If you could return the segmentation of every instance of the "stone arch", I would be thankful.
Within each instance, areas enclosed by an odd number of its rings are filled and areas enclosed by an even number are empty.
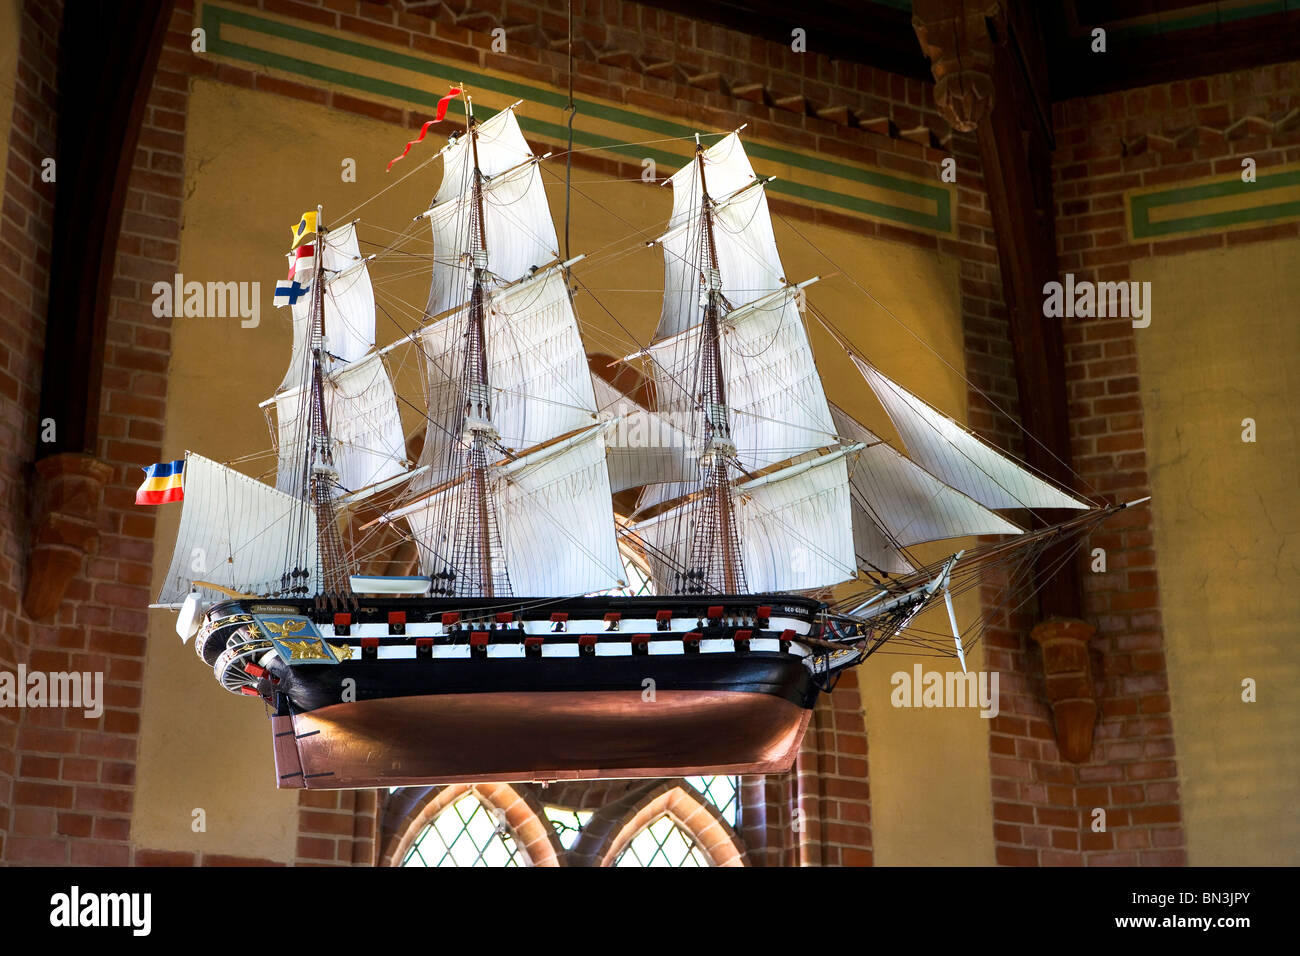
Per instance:
[[[414,841],[439,814],[467,793],[472,792],[490,809],[503,811],[507,825],[531,866],[561,866],[565,855],[553,827],[547,821],[543,808],[531,794],[504,783],[484,784],[457,784],[440,787],[415,788],[394,794],[385,811],[381,835],[383,842],[379,857],[380,866],[399,866]]]
[[[714,806],[682,780],[668,780],[610,805],[594,816],[569,854],[571,865],[610,866],[638,833],[661,816],[665,814],[694,839],[712,866],[748,866],[749,862],[743,842]]]

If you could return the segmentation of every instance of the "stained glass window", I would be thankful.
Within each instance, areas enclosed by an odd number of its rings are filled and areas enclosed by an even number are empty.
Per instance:
[[[692,836],[666,814],[661,816],[640,831],[620,854],[613,865],[619,867],[705,867],[710,864]]]
[[[547,818],[556,832],[562,847],[566,850],[571,849],[576,842],[581,832],[592,816],[592,811],[578,811],[552,806],[546,806],[545,813]]]
[[[721,816],[734,828],[738,826],[740,806],[739,793],[740,777],[719,775],[689,777],[685,778],[686,782],[717,808]]]
[[[401,866],[422,867],[516,867],[526,865],[526,860],[508,828],[472,793],[466,793],[440,812],[415,840]]]

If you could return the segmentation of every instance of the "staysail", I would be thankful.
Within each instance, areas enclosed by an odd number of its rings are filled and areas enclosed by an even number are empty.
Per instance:
[[[986,443],[857,356],[850,357],[889,414],[913,460],[948,485],[959,490],[989,509],[1048,508],[1087,509],[1094,507],[1030,473],[1021,465]]]
[[[164,605],[181,604],[195,581],[209,582],[238,592],[265,595],[311,596],[318,592],[315,527],[310,505],[231,468],[194,453],[186,455],[183,508],[174,551],[157,603]],[[305,549],[305,559],[299,567],[290,565],[301,544]]]
[[[849,473],[855,499],[900,545],[907,546],[943,539],[971,535],[1021,534],[1023,529],[983,506],[962,492],[947,485],[888,444],[837,406],[832,406],[837,430],[843,438],[864,445],[851,459]]]
[[[598,413],[602,419],[611,419],[614,423],[606,432],[607,460],[611,489],[613,493],[650,484],[698,480],[698,457],[692,453],[690,436],[667,417],[650,410],[596,375],[591,379],[595,389]]]

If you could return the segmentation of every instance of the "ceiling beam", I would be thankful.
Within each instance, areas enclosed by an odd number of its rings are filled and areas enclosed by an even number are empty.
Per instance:
[[[918,38],[932,62],[936,79],[936,105],[954,127],[976,133],[995,237],[1015,365],[1021,423],[1026,433],[1023,457],[1029,465],[1068,488],[1073,484],[1062,328],[1059,322],[1043,318],[1043,285],[1058,278],[1051,183],[1051,137],[1041,53],[1036,47],[1039,35],[1029,9],[1001,0],[972,3],[959,0],[915,0],[914,11]],[[1067,559],[1056,572],[1051,567],[1064,553],[1062,544],[1040,556],[1036,573],[1041,616],[1082,617],[1083,605],[1078,566]]]

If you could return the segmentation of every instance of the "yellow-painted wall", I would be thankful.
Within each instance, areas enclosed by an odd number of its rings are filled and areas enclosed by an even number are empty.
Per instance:
[[[1300,393],[1300,242],[1282,241],[1138,262],[1132,278],[1152,282],[1152,326],[1136,331],[1144,407],[1160,589],[1173,718],[1190,863],[1196,865],[1300,864],[1300,693],[1300,496],[1300,438],[1295,411]],[[1243,420],[1255,419],[1257,442],[1242,442]],[[1243,703],[1243,679],[1257,683],[1257,702]]]
[[[889,645],[858,669],[868,738],[874,861],[879,865],[990,865],[994,864],[988,726],[976,708],[895,708],[891,702],[891,676],[900,670],[911,676],[915,664],[942,672],[959,669],[955,659],[908,654]],[[823,239],[835,257],[881,305],[871,302],[848,282],[832,278],[810,298],[850,335],[857,349],[890,376],[961,422],[967,418],[958,262],[909,247],[827,232]],[[833,342],[814,331],[813,339],[830,398],[877,432],[903,448],[885,412]],[[936,561],[973,542],[969,539],[958,539],[911,549],[924,561]],[[959,624],[964,628],[980,616],[978,593],[970,590],[955,600]],[[929,611],[915,621],[916,627],[943,634],[950,628],[943,608]],[[966,661],[973,672],[983,668],[983,645],[978,643]],[[929,351],[910,332],[929,345]]]
[[[327,223],[359,215],[363,252],[393,240],[428,203],[441,175],[440,162],[413,173],[444,141],[433,135],[387,176],[383,167],[409,137],[405,129],[270,95],[196,79],[189,109],[181,270],[187,281],[261,281],[262,318],[258,328],[242,329],[238,318],[175,318],[164,458],[180,457],[188,448],[271,478],[270,440],[258,402],[271,394],[287,368],[290,340],[287,311],[272,308],[273,283],[284,276],[289,227],[306,210],[323,203]],[[172,632],[173,614],[158,610],[152,620],[133,837],[136,846],[292,858],[297,801],[293,791],[275,791],[268,724],[260,704],[228,695]],[[965,386],[943,361],[963,367],[957,263],[923,250],[778,219],[774,227],[790,279],[837,271],[818,249],[828,250],[846,272],[813,285],[808,298],[883,369],[960,419],[965,415]],[[889,673],[911,667],[913,658],[881,655],[861,669],[869,735],[875,838],[880,863],[992,863],[987,727],[974,713],[890,708]],[[572,252],[592,254],[574,272],[586,287],[575,299],[589,351],[625,355],[646,343],[658,319],[663,278],[662,258],[636,235],[657,236],[672,209],[670,191],[637,181],[622,182],[579,168],[574,169]],[[416,325],[427,290],[427,262],[388,258],[371,266],[380,309],[377,338],[384,345]],[[842,351],[810,316],[810,332],[829,397],[885,436],[894,437],[893,429]],[[154,579],[162,581],[180,509],[161,508]],[[553,216],[563,226],[562,163],[545,166]],[[415,400],[414,357],[393,352],[400,390]],[[428,235],[421,223],[404,250],[429,254]],[[192,833],[189,814],[197,806],[208,811],[207,833]],[[897,314],[897,321],[856,289],[849,275]],[[357,183],[341,182],[343,159],[356,159]],[[412,432],[420,425],[414,409],[403,405],[403,418]],[[904,328],[904,323],[939,353],[931,354]],[[959,608],[967,621],[977,612],[971,601]]]

